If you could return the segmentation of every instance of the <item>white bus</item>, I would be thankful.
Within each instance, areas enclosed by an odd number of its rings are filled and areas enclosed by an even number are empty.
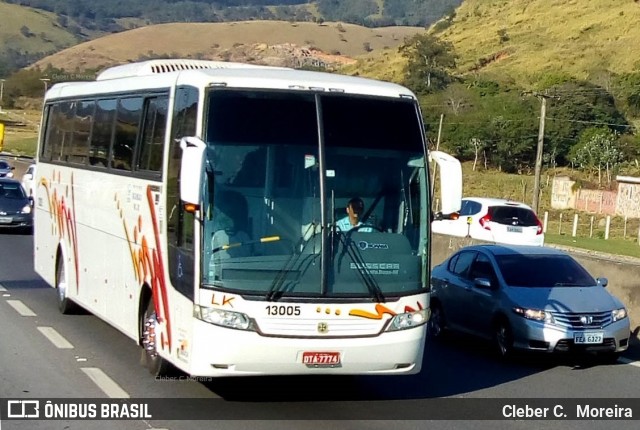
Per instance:
[[[209,376],[308,374],[399,374],[420,372],[429,316],[430,190],[426,141],[417,98],[403,86],[354,77],[241,64],[185,60],[155,60],[108,68],[93,82],[59,83],[46,93],[37,159],[34,232],[36,272],[56,290],[60,312],[68,313],[81,305],[140,344],[144,361],[152,374],[161,375],[174,366],[190,375]],[[460,163],[442,153],[431,155],[451,167],[441,169],[444,212],[458,210],[461,190]],[[365,204],[357,228],[344,230],[336,227],[352,197]]]

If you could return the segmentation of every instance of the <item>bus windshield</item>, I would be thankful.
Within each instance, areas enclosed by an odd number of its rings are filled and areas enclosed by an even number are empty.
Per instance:
[[[416,100],[380,98],[329,93],[212,89],[208,94],[204,139],[207,145],[202,214],[202,283],[204,287],[275,299],[282,297],[371,298],[379,300],[422,292],[427,286],[425,276],[428,259],[427,235],[429,207],[424,141]],[[358,212],[357,220],[349,221],[347,206],[355,200]]]

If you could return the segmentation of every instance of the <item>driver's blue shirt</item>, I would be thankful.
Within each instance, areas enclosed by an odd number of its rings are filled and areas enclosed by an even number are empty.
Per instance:
[[[349,231],[355,228],[358,228],[357,231],[362,232],[372,232],[372,228],[361,222],[359,222],[355,225],[351,224],[348,216],[337,221],[336,226],[338,230],[343,231]]]

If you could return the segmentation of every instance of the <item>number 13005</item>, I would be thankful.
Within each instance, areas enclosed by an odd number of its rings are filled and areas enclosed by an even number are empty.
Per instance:
[[[272,316],[297,316],[301,315],[301,311],[300,306],[273,305],[268,305],[270,306],[266,306],[267,315]]]

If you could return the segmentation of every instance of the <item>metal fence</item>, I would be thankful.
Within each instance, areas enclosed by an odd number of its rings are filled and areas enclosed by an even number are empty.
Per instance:
[[[568,236],[606,239],[618,239],[636,241],[640,244],[640,219],[589,213],[573,211],[545,211],[541,220],[545,233],[559,234]]]

